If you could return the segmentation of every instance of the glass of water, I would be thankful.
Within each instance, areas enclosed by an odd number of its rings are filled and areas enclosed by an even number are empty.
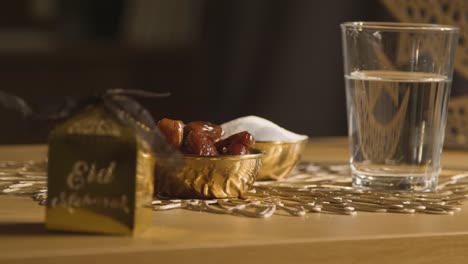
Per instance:
[[[443,144],[448,102],[453,71],[453,59],[458,39],[458,28],[442,25],[372,22],[349,22],[341,25],[346,89],[350,152],[350,163],[354,186],[363,189],[398,191],[431,191],[435,189],[440,171],[440,158]]]

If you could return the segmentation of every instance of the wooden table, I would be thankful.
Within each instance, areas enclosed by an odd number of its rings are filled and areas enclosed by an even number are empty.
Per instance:
[[[154,212],[154,227],[140,237],[120,237],[46,232],[43,227],[44,208],[27,197],[7,196],[0,196],[0,263],[207,263],[310,263],[316,262],[351,263],[465,263],[464,257],[468,256],[468,203],[464,205],[462,211],[452,216],[416,214],[412,215],[394,214],[360,213],[354,216],[348,216],[325,214],[310,214],[304,217],[275,216],[269,219],[254,219],[225,215],[220,215],[181,210]],[[304,158],[315,161],[334,161],[345,162],[347,158],[347,141],[343,138],[311,139]],[[43,159],[46,151],[45,146],[1,146],[0,151],[0,160],[20,160]],[[445,151],[443,165],[468,169],[468,152]]]

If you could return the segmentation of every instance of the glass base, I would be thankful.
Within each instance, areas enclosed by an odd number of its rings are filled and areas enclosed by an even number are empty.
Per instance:
[[[402,176],[395,177],[383,176],[370,176],[354,172],[352,173],[353,181],[353,186],[359,189],[381,191],[405,191],[424,192],[435,191],[437,184],[437,177],[426,177],[410,176],[406,177]]]

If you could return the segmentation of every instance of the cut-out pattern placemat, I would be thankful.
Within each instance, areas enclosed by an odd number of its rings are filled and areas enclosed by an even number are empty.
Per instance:
[[[156,211],[183,209],[214,213],[263,218],[267,218],[274,215],[304,216],[310,213],[321,213],[351,215],[361,212],[396,213],[411,214],[417,213],[436,214],[453,214],[460,210],[463,202],[468,199],[468,172],[455,170],[444,170],[439,180],[439,184],[436,192],[428,193],[386,192],[363,191],[352,188],[348,165],[340,164],[319,164],[308,162],[302,162],[287,180],[279,181],[270,181],[256,182],[253,189],[242,198],[205,200],[191,199],[174,199],[159,197],[154,199],[151,206]],[[0,162],[0,194],[30,195],[40,204],[44,205],[47,197],[46,180],[46,171],[47,163],[43,162]]]

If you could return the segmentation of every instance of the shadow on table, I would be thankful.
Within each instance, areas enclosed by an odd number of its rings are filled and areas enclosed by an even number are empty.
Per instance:
[[[3,236],[10,236],[14,235],[21,236],[37,236],[49,234],[46,230],[44,226],[44,223],[1,223],[0,226],[0,237]]]
[[[66,235],[83,236],[94,236],[97,234],[78,233],[70,232],[52,231],[46,230],[43,222],[38,223],[37,221],[33,223],[0,223],[0,238],[3,236],[62,236]]]

